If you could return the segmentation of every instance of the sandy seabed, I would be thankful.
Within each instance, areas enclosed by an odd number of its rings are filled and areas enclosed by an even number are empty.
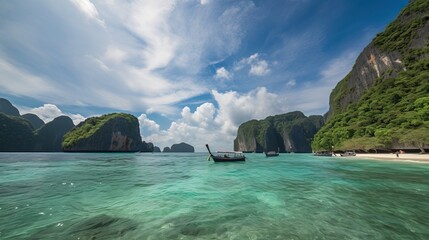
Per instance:
[[[415,154],[409,153],[401,154],[397,157],[395,153],[392,153],[388,154],[356,154],[355,158],[375,159],[382,160],[404,161],[405,161],[426,163],[429,163],[429,154]]]

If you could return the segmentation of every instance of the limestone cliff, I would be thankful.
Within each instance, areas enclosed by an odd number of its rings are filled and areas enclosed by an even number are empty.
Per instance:
[[[429,16],[428,14],[429,4],[427,0],[412,0],[405,9],[403,9],[397,19],[393,22],[368,45],[358,57],[352,70],[343,80],[339,82],[330,95],[330,107],[326,117],[328,119],[334,115],[345,111],[351,104],[356,103],[361,99],[362,95],[376,83],[376,80],[381,81],[384,79],[396,78],[400,72],[406,71],[415,60],[423,58],[427,58],[429,54],[427,50],[429,31]]]
[[[263,120],[252,120],[240,125],[237,133],[237,137],[234,141],[234,151],[252,152],[275,151],[279,150],[281,152],[311,152],[310,144],[313,137],[323,124],[324,121],[322,116],[313,116],[307,117],[301,112],[297,111],[280,115],[270,116]]]
[[[34,143],[33,127],[31,125],[28,121],[20,117],[13,116],[0,113],[0,152],[32,151]]]
[[[170,147],[164,147],[163,152],[171,152],[171,151]]]
[[[21,116],[22,117],[27,120],[31,123],[34,129],[37,129],[45,125],[44,121],[40,119],[37,115],[30,113],[28,113]]]
[[[84,152],[135,152],[140,151],[142,143],[139,128],[139,124],[137,118],[129,114],[117,113],[113,113],[111,114],[107,114],[100,117],[95,117],[89,118],[79,124],[73,129],[65,135],[62,145],[63,151]]]
[[[143,152],[154,152],[154,147],[153,143],[149,142],[145,143],[147,142],[143,141],[142,144],[140,151]]]
[[[336,149],[340,150],[351,149],[366,151],[373,150],[387,150],[401,148],[425,151],[429,143],[429,0],[412,0],[401,12],[397,18],[364,49],[357,59],[352,71],[341,81],[337,85],[330,95],[330,109],[325,116],[327,120],[324,127],[314,136],[313,149]]]
[[[35,140],[34,151],[51,152],[57,152],[62,151],[61,145],[64,135],[74,127],[73,121],[70,117],[66,116],[60,116],[49,122],[37,130],[35,132]]]
[[[0,113],[3,113],[7,115],[14,116],[20,116],[20,114],[17,108],[12,105],[7,99],[1,98],[0,99]]]

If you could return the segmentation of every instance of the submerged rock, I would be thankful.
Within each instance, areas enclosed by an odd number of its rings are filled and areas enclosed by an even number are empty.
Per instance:
[[[105,214],[101,214],[76,223],[69,221],[48,226],[31,235],[29,239],[78,239],[82,240],[103,239],[120,239],[128,232],[137,229],[138,225],[136,221],[126,218],[112,217]]]

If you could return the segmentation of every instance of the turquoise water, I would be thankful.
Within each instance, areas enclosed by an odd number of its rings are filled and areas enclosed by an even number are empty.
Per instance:
[[[316,157],[306,154],[283,154],[274,158],[266,158],[261,154],[247,154],[248,160],[243,163],[215,163],[206,161],[206,153],[182,154],[152,153],[120,154],[13,153],[0,155],[0,239],[228,239],[429,239],[429,165],[425,164]]]

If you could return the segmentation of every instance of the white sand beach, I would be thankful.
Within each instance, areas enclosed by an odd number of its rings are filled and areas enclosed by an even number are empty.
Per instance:
[[[356,154],[356,158],[374,159],[383,160],[404,161],[416,162],[425,163],[429,163],[429,154],[416,154],[410,153],[400,154],[399,153],[398,158],[395,153],[385,154],[378,154],[373,153],[369,154]]]

